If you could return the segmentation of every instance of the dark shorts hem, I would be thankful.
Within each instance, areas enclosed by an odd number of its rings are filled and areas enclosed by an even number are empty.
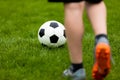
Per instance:
[[[50,2],[65,2],[63,3],[72,2],[80,2],[85,0],[47,0]]]

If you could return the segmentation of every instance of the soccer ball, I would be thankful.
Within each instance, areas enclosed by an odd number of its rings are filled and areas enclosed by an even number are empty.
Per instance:
[[[60,22],[56,21],[48,21],[46,22],[40,26],[39,30],[38,31],[38,39],[42,45],[44,45],[50,47],[58,47],[64,45],[66,42],[65,32],[65,28]]]

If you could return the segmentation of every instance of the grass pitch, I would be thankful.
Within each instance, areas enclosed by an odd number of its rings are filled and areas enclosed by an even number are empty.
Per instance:
[[[70,65],[68,52],[67,47],[67,45],[64,46],[60,48],[50,49],[46,47],[41,46],[37,38],[37,32],[39,28],[40,25],[49,20],[56,20],[62,23],[64,22],[63,4],[61,3],[49,3],[45,0],[0,0],[0,80],[68,80],[70,79],[63,78],[62,75],[63,70],[67,68]],[[119,55],[120,57],[120,45],[119,47],[120,41],[120,30],[119,32],[120,26],[120,13],[119,0],[105,0],[106,5],[108,9],[108,34],[112,50],[112,54],[114,58],[116,64],[112,67],[111,73],[109,74],[105,80],[119,80],[120,78],[119,72],[120,70],[119,68],[120,64],[119,60],[120,60]],[[85,29],[85,33],[83,41],[83,51],[84,65],[86,69],[87,75],[87,80],[92,80],[91,75],[91,71],[93,63],[93,55],[94,39],[94,35],[89,22],[85,14],[84,17]]]

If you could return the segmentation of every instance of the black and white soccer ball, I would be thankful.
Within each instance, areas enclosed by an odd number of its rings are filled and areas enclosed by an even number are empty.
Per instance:
[[[44,45],[50,47],[58,47],[64,45],[66,42],[65,32],[65,28],[64,25],[57,21],[48,21],[44,23],[42,24],[44,25],[41,25],[38,31],[38,39],[42,45]]]

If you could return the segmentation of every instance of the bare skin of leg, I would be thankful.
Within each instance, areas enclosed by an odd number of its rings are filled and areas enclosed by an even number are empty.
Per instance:
[[[86,7],[87,13],[92,25],[93,29],[95,33],[95,35],[102,34],[106,34],[107,36],[107,31],[106,18],[106,7],[103,1],[97,4],[94,4],[86,3]]]
[[[64,8],[65,12],[65,21],[66,33],[67,37],[68,47],[70,53],[70,57],[71,63],[81,63],[82,61],[82,39],[84,31],[83,20],[82,18],[84,9],[84,2],[80,2],[78,3],[65,3],[64,6],[65,10]]]

